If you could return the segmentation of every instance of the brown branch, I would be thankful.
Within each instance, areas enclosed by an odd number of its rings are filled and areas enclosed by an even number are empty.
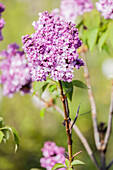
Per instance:
[[[82,133],[79,129],[76,124],[74,124],[73,129],[79,138],[86,150],[89,156],[93,163],[96,167],[98,170],[100,169],[95,157],[88,143],[88,142]],[[62,117],[64,116],[64,112],[56,105],[54,103],[45,101],[42,97],[41,100],[42,101],[43,101],[46,106],[52,107],[58,112],[59,112]],[[33,90],[31,90],[32,95],[33,94]],[[37,92],[35,95],[38,97],[38,96]],[[73,121],[71,121],[71,124],[73,124]]]
[[[97,119],[97,115],[96,106],[92,90],[90,78],[89,72],[87,66],[85,53],[82,52],[80,53],[82,58],[83,58],[84,62],[84,76],[86,80],[87,85],[89,89],[88,90],[88,94],[91,106],[92,116],[93,127],[94,133],[94,137],[96,146],[98,150],[100,150],[101,142],[100,144],[99,135],[98,128]]]
[[[66,130],[68,141],[68,148],[69,160],[70,166],[71,168],[72,158],[72,137],[70,128],[69,115],[69,111],[68,106],[67,99],[63,92],[63,89],[61,81],[59,79],[59,83],[61,94],[61,100],[63,104],[64,114],[64,118],[65,122]]]
[[[73,155],[73,160],[74,158],[75,157],[81,153],[83,152],[81,151],[78,152]]]
[[[110,134],[111,134],[112,122],[113,108],[113,81],[112,79],[112,83],[111,94],[111,101],[109,114],[108,121],[107,130],[105,135],[104,142],[102,146],[102,149],[105,150],[106,150],[108,142],[109,142]]]
[[[101,150],[100,152],[100,156],[101,168],[99,169],[103,170],[106,170],[106,160],[104,151]]]

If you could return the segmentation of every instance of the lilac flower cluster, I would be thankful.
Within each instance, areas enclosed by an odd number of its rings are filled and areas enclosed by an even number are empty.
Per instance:
[[[0,4],[0,41],[3,40],[2,31],[3,26],[4,28],[5,22],[3,18],[1,18],[1,13],[5,10],[5,6],[1,3]]]
[[[67,21],[71,21],[71,22],[75,23],[75,19],[80,15],[83,15],[83,13],[88,12],[90,12],[93,8],[93,4],[89,1],[91,0],[61,0],[60,6],[60,10],[56,9],[51,12],[57,15],[59,14],[61,16]]]
[[[97,10],[101,12],[102,16],[106,19],[113,19],[113,0],[99,0],[99,2],[96,2],[96,4]]]
[[[29,66],[25,57],[25,55],[23,51],[19,51],[19,46],[15,43],[9,44],[7,50],[5,50],[1,51],[0,56],[4,57],[3,58],[3,59],[0,63],[0,69],[2,73],[1,74],[0,79],[0,83],[3,84],[3,94],[5,95],[9,95],[7,96],[12,97],[13,93],[19,92],[20,90],[24,93],[29,92],[31,80],[30,70],[30,66]]]
[[[46,11],[47,12],[40,13],[39,15],[39,19],[37,22],[33,22],[34,29],[36,29],[35,34],[34,32],[31,36],[27,35],[22,37],[22,41],[24,45],[23,48],[27,55],[27,60],[31,63],[32,67],[31,68],[31,73],[34,81],[41,81],[46,80],[46,78],[50,76],[54,81],[59,80],[66,81],[70,82],[74,76],[73,73],[73,68],[79,69],[80,67],[84,65],[84,64],[81,58],[80,60],[78,57],[77,49],[81,46],[81,42],[78,37],[78,29],[75,28],[75,24],[70,23],[66,22],[60,18],[54,17],[55,16]]]
[[[45,142],[44,146],[45,147],[41,149],[43,153],[44,158],[41,158],[40,160],[41,166],[47,169],[47,170],[51,170],[53,166],[57,163],[61,163],[65,165],[65,158],[63,154],[64,154],[65,150],[65,148],[56,146],[57,145],[53,142],[47,141],[49,142]],[[65,170],[65,168],[62,168],[62,170]]]

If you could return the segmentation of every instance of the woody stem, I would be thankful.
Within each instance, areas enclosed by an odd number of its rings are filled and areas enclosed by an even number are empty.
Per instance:
[[[60,88],[61,94],[61,100],[63,104],[64,116],[66,130],[68,142],[68,148],[69,160],[70,166],[71,168],[72,156],[72,138],[70,126],[69,116],[68,111],[69,111],[68,106],[67,99],[63,92],[62,84],[60,80],[59,81]]]

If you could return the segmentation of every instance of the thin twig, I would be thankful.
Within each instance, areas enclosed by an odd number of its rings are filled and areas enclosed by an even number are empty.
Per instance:
[[[112,83],[111,94],[111,101],[109,114],[108,121],[107,130],[105,135],[104,142],[102,146],[102,148],[104,151],[107,147],[107,145],[109,141],[110,133],[111,135],[112,122],[113,108],[113,81],[112,79]]]
[[[80,104],[79,107],[78,107],[76,115],[74,120],[72,124],[71,125],[70,129],[72,129],[74,124],[75,124],[76,121],[79,115]]]
[[[113,164],[113,159],[108,165],[106,169],[108,170]]]
[[[73,155],[73,158],[80,154],[81,153],[83,152],[81,151],[78,152]]]
[[[89,156],[93,163],[96,167],[98,170],[100,170],[99,166],[95,157],[88,143],[88,142],[82,133],[79,129],[75,123],[73,126],[73,129],[79,138],[86,150]],[[50,103],[46,101],[42,98],[41,97],[41,101],[43,101],[46,106],[52,107],[58,112],[59,112],[62,117],[64,116],[64,113],[58,106],[51,102]],[[34,94],[38,97],[38,93]],[[33,90],[31,90],[32,95],[33,94]],[[73,121],[71,121],[71,124],[73,124]]]
[[[99,135],[98,128],[97,119],[97,115],[96,106],[92,90],[90,78],[89,73],[87,66],[85,53],[81,52],[80,54],[84,61],[84,76],[86,80],[87,85],[89,89],[88,88],[88,93],[91,106],[92,114],[93,127],[94,133],[95,143],[98,150],[100,150],[101,142],[100,144]]]

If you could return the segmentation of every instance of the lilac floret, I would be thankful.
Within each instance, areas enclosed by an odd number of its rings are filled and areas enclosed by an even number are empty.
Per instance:
[[[1,17],[1,13],[5,10],[5,6],[1,3],[0,4],[0,15]]]
[[[63,154],[65,153],[65,148],[61,147],[59,147],[53,142],[47,141],[49,142],[45,142],[44,146],[41,150],[43,154],[44,157],[40,159],[41,166],[47,169],[47,170],[51,170],[53,166],[57,163],[61,163],[65,165],[65,158]],[[66,170],[66,168],[62,168],[62,170]]]
[[[30,67],[28,64],[23,51],[19,51],[19,46],[15,43],[9,44],[7,50],[5,50],[1,51],[0,56],[4,58],[3,59],[0,63],[0,68],[1,72],[2,72],[0,77],[0,81],[3,86],[3,94],[5,95],[9,95],[7,96],[12,97],[14,93],[19,92],[20,90],[24,93],[26,93],[30,91],[31,82]]]
[[[32,36],[28,35],[22,37],[22,41],[24,45],[23,48],[27,55],[27,59],[31,64],[31,72],[33,80],[38,81],[44,81],[49,77],[56,81],[59,80],[71,82],[73,77],[74,77],[73,70],[74,67],[78,69],[82,66],[84,65],[82,59],[78,59],[78,55],[77,50],[81,45],[81,42],[78,37],[78,30],[79,29],[75,28],[75,24],[66,22],[59,17],[54,17],[54,14],[49,14],[49,12],[44,12],[39,14],[39,19],[37,22],[33,22],[34,29],[37,31],[31,35]]]
[[[82,15],[86,12],[90,12],[93,8],[93,4],[89,1],[91,0],[61,0],[60,5],[60,9],[58,10],[59,9],[55,9],[51,12],[53,13],[58,16],[58,15],[65,19],[66,21],[70,21],[74,23],[75,23],[75,19],[80,15]]]
[[[3,18],[1,18],[1,13],[5,10],[5,6],[1,3],[0,4],[0,41],[3,40],[2,31],[3,26],[4,28],[5,22]]]
[[[113,0],[99,0],[99,2],[96,2],[96,6],[98,11],[100,11],[102,16],[106,19],[113,19]]]

